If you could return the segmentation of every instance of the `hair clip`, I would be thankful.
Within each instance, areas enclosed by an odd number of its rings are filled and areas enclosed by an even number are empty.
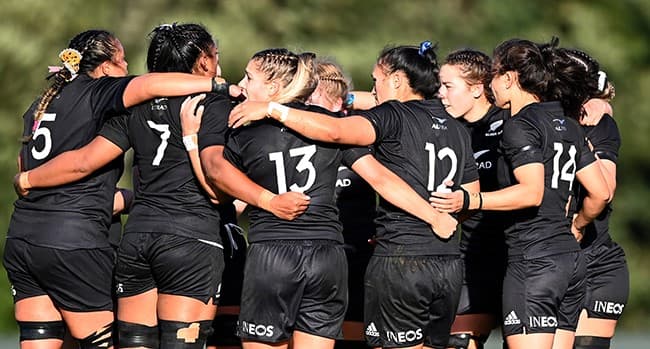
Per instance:
[[[71,73],[71,77],[69,81],[76,77],[80,67],[80,62],[82,58],[82,54],[78,50],[70,48],[67,48],[60,52],[59,57],[63,63],[64,68],[65,68]]]
[[[424,41],[420,44],[418,54],[423,57],[425,57],[425,55],[426,51],[430,49],[432,47],[432,43],[430,41],[426,40],[427,41]]]
[[[598,90],[602,92],[605,89],[607,80],[607,74],[603,71],[598,71]]]

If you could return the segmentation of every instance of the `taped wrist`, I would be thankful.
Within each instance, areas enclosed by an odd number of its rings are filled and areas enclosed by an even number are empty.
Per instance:
[[[215,78],[211,79],[212,83],[211,92],[214,93],[228,97],[229,95],[229,91],[230,83],[226,82],[222,83],[218,83]]]
[[[267,115],[283,123],[286,121],[289,113],[289,109],[288,107],[276,102],[270,102],[268,105],[267,111]]]
[[[197,134],[191,134],[182,137],[182,140],[185,147],[186,151],[191,151],[197,149],[198,149],[198,138]]]

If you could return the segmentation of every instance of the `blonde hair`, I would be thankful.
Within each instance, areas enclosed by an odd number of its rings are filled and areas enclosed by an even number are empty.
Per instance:
[[[329,102],[334,104],[337,98],[341,98],[344,108],[347,106],[345,105],[351,84],[348,78],[344,74],[340,66],[332,60],[326,59],[316,59],[316,70],[318,77],[318,87],[323,92],[324,96]]]
[[[318,83],[314,61],[316,54],[308,53],[296,54],[286,49],[280,48],[269,49],[258,52],[252,58],[258,65],[258,69],[263,72],[268,81],[276,80],[280,82],[281,86],[279,93],[273,98],[275,102],[281,103],[298,102],[305,102],[314,91]]]

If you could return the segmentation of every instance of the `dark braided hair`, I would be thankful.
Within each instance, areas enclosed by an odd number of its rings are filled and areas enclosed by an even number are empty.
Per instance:
[[[418,94],[427,99],[431,99],[435,97],[440,87],[439,71],[439,67],[436,54],[437,44],[430,45],[423,49],[416,46],[401,46],[385,48],[380,54],[376,64],[383,69],[385,73],[389,74],[402,70],[408,79],[410,87]]]
[[[280,92],[276,97],[274,101],[281,103],[286,103],[294,101],[305,102],[317,87],[318,81],[315,64],[315,54],[309,53],[296,54],[284,48],[273,48],[260,51],[253,55],[251,60],[257,62],[259,71],[263,72],[267,81],[278,80],[282,86]]]
[[[446,58],[444,64],[460,67],[459,68],[462,74],[462,77],[469,85],[480,84],[484,85],[484,92],[489,102],[494,103],[494,97],[490,85],[492,78],[492,62],[489,56],[477,50],[471,49],[461,49],[450,53]]]
[[[518,76],[519,84],[523,90],[534,95],[542,101],[556,100],[557,96],[553,88],[554,72],[552,65],[542,53],[538,45],[528,40],[520,39],[511,39],[502,43],[495,48],[493,56],[493,67],[492,71],[493,75],[502,75],[509,71],[517,72]],[[552,52],[553,47],[549,47],[544,50],[548,54]]]
[[[78,74],[87,74],[93,71],[102,63],[111,59],[118,49],[118,39],[110,32],[103,30],[88,30],[77,35],[69,42],[68,48],[77,50],[82,56],[79,66]],[[50,102],[73,77],[72,72],[64,68],[47,77],[54,80],[41,97],[34,114],[34,121],[37,122],[41,119]],[[22,141],[28,141],[32,136],[31,134]]]
[[[150,72],[178,72],[191,73],[194,66],[201,53],[211,55],[211,49],[216,46],[215,41],[207,30],[202,26],[198,24],[164,24],[154,28],[150,34],[150,43],[147,56],[147,67]]]

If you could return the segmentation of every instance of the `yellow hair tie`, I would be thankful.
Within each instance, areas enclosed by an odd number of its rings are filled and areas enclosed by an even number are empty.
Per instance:
[[[80,63],[82,56],[80,52],[75,49],[67,48],[60,52],[59,57],[63,63],[63,66],[70,72],[72,76],[70,80],[75,78],[79,70]]]

